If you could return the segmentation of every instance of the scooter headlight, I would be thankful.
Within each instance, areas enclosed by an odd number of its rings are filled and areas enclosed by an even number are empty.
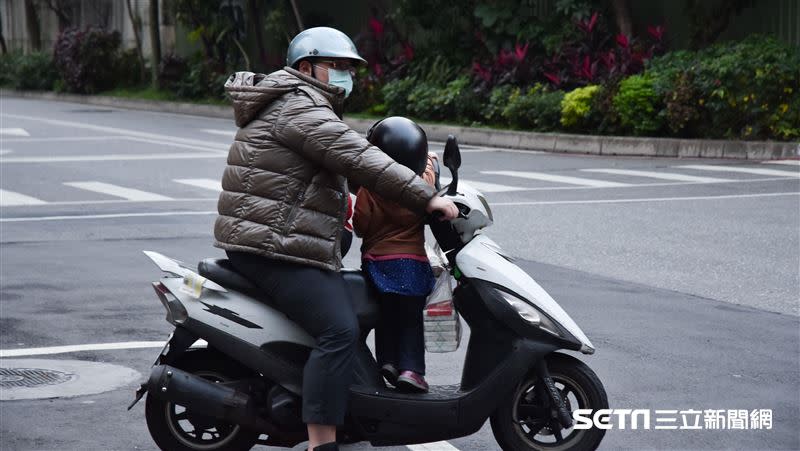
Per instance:
[[[516,296],[501,290],[496,290],[501,298],[513,308],[514,308],[521,318],[528,323],[537,327],[552,335],[563,338],[559,332],[559,328],[545,315],[528,302]]]

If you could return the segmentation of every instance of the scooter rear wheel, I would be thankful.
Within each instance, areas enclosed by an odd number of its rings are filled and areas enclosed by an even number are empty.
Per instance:
[[[256,443],[260,434],[237,425],[190,411],[179,405],[147,395],[145,413],[148,428],[153,439],[159,448],[166,451],[243,451],[251,449]],[[247,370],[234,362],[209,349],[199,349],[186,352],[174,366],[188,372],[215,382],[225,382],[248,376]]]
[[[563,429],[554,414],[549,399],[540,388],[541,383],[535,372],[531,373],[498,408],[491,416],[491,427],[496,440],[504,451],[587,451],[596,449],[602,440],[606,430],[595,428],[583,430]],[[576,409],[604,409],[608,407],[607,397],[601,381],[591,369],[578,359],[564,354],[554,353],[546,358],[547,366],[551,377],[567,403],[567,407],[570,413]]]

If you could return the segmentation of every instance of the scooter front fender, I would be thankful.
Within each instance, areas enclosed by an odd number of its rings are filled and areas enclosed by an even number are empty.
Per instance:
[[[488,281],[500,286],[506,287],[511,291],[523,297],[563,327],[581,343],[580,352],[587,354],[594,353],[594,347],[589,339],[575,322],[545,290],[532,278],[515,264],[511,260],[494,241],[484,235],[477,235],[456,255],[456,264],[461,273],[466,277]]]

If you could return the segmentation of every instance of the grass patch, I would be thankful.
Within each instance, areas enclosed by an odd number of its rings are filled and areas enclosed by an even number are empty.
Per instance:
[[[103,96],[143,100],[158,101],[181,102],[197,104],[218,105],[225,106],[230,105],[230,101],[226,99],[207,98],[201,99],[190,99],[180,98],[170,91],[161,90],[150,87],[143,88],[119,88],[103,92],[98,94]]]

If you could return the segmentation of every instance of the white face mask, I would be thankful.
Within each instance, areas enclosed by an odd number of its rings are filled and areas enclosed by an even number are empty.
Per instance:
[[[331,68],[325,68],[315,65],[314,67],[327,70],[328,74],[328,84],[340,87],[345,90],[345,97],[349,96],[353,89],[353,80],[350,71],[344,70],[339,70]]]

